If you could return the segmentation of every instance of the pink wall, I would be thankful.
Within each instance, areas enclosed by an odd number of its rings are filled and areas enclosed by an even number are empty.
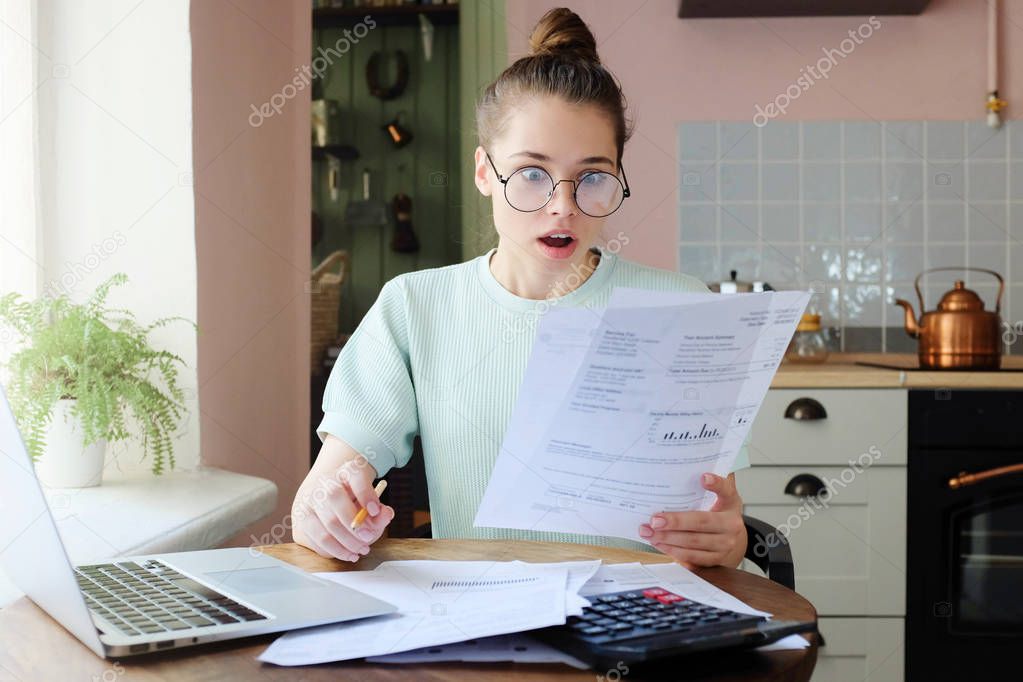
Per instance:
[[[538,18],[551,7],[569,5],[594,31],[602,60],[621,80],[637,128],[623,159],[634,195],[604,229],[607,235],[623,230],[632,240],[622,253],[630,259],[665,268],[677,269],[676,124],[686,120],[752,120],[756,105],[772,101],[799,77],[801,67],[815,64],[825,48],[837,48],[867,17],[680,20],[677,16],[678,0],[651,0],[644,2],[509,0],[507,4],[508,49],[511,61],[528,52],[528,36]],[[821,80],[794,101],[783,119],[962,119],[983,117],[986,88],[986,2],[975,0],[933,0],[922,16],[880,16],[881,27],[833,68],[827,80]],[[1001,94],[1009,103],[1006,116],[1017,119],[1023,110],[1023,0],[1002,0]]]
[[[283,89],[312,52],[309,2],[203,0],[191,3],[196,226],[198,273],[198,372],[203,464],[272,479],[279,487],[278,507],[271,516],[229,540],[228,545],[248,545],[250,534],[261,534],[285,518],[297,488],[309,467],[309,306],[306,285],[310,271],[310,217],[309,90],[300,93],[258,127],[250,126],[251,104],[258,106]]]

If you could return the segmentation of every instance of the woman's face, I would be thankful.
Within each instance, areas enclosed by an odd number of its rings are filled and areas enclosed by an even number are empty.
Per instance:
[[[585,263],[587,250],[596,243],[605,219],[592,217],[581,211],[573,198],[573,184],[562,180],[577,180],[588,171],[604,171],[620,177],[615,161],[617,155],[613,127],[608,117],[595,107],[568,104],[554,96],[534,100],[516,109],[510,116],[503,134],[486,150],[478,146],[475,155],[475,182],[481,193],[492,198],[495,225],[500,238],[499,249],[517,262],[538,264],[548,269]],[[522,167],[543,168],[556,183],[554,195],[546,205],[532,213],[516,210],[506,200],[504,188],[486,157],[488,150],[494,166],[505,180]],[[568,235],[569,241],[549,235]],[[528,177],[543,177],[533,171]]]

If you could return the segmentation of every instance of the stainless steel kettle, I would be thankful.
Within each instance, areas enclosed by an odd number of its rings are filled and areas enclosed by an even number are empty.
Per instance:
[[[712,291],[722,293],[744,293],[770,291],[774,290],[770,284],[764,281],[756,280],[751,282],[741,281],[737,279],[737,270],[730,270],[730,280],[718,282],[709,283],[708,286]]]

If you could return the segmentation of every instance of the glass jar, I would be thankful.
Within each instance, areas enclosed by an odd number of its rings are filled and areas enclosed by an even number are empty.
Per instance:
[[[820,322],[821,318],[820,314],[810,313],[805,313],[798,324],[795,332],[785,352],[785,360],[792,362],[805,363],[817,363],[824,362],[829,354],[826,340],[822,331]]]

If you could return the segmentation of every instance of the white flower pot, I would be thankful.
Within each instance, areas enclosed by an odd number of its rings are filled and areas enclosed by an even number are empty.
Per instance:
[[[82,429],[78,419],[69,412],[76,401],[71,399],[60,399],[54,407],[52,417],[45,436],[45,445],[42,453],[35,464],[35,470],[40,481],[44,486],[52,488],[76,488],[97,486],[101,484],[107,441],[102,440],[87,447],[83,445]]]

